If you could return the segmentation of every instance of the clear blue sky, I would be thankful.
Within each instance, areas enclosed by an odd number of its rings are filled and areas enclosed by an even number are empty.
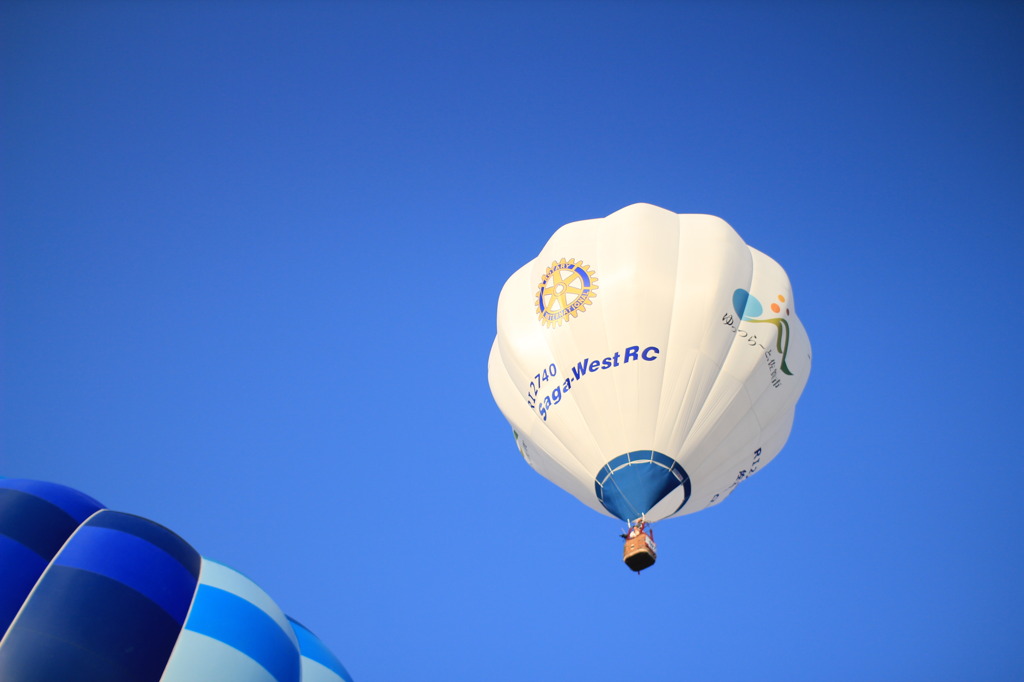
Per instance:
[[[1024,673],[1024,576],[1019,307],[1024,249],[1024,4],[1004,2],[4,2],[0,8],[1,474],[60,482],[174,529],[205,555],[244,571],[327,643],[359,682],[427,681],[752,680],[1019,680]],[[787,449],[720,507],[658,525],[659,563],[638,577],[621,564],[621,524],[588,509],[527,467],[487,389],[486,368],[500,286],[565,222],[598,217],[640,200],[682,213],[715,213],[786,268],[816,356]]]

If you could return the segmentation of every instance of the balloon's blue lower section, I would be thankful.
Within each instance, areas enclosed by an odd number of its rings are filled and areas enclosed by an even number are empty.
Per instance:
[[[689,498],[691,490],[689,477],[680,464],[668,456],[654,450],[643,450],[626,453],[611,460],[601,469],[595,480],[595,493],[602,504],[610,513],[627,522],[638,519],[678,487],[683,486],[684,494],[680,509]]]

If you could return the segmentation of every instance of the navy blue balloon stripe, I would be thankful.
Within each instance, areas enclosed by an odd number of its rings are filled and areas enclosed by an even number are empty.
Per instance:
[[[159,547],[134,534],[106,527],[98,527],[88,524],[81,528],[75,538],[54,561],[53,565],[76,568],[108,577],[137,591],[158,605],[181,626],[184,622],[196,585],[196,579],[182,563]],[[137,517],[131,517],[138,522],[145,521]],[[105,512],[104,516],[117,512]]]
[[[249,601],[229,592],[213,586],[200,584],[193,606],[185,628],[222,642],[247,655],[261,665],[279,682],[300,682],[300,668],[294,645],[275,620]]]
[[[0,637],[8,629],[32,589],[50,561],[84,520],[101,508],[98,502],[75,490],[51,483],[21,479],[2,479],[0,483]]]
[[[199,575],[201,564],[201,556],[179,536],[163,526],[142,517],[120,512],[107,511],[90,518],[87,527],[106,528],[117,530],[137,536],[162,550],[175,559],[197,580]]]
[[[93,680],[105,682],[158,682],[181,629],[179,624],[160,606],[135,590],[115,580],[87,571],[65,566],[53,566],[46,573],[10,631],[0,651],[0,679],[22,682],[41,682]]]
[[[29,494],[47,501],[61,509],[79,523],[83,521],[98,510],[105,507],[101,503],[89,496],[75,489],[49,482],[24,479],[1,479],[0,488],[15,490]]]
[[[0,488],[0,533],[15,540],[29,548],[41,557],[47,560],[53,557],[80,523],[59,507],[32,494],[7,488]]]
[[[10,538],[0,535],[0,639],[10,625],[25,599],[46,567],[47,561],[26,546]]]

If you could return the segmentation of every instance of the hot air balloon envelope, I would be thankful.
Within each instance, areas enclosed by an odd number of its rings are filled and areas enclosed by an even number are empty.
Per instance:
[[[785,444],[793,422],[795,405],[806,383],[811,365],[811,347],[797,313],[788,276],[774,260],[747,245],[725,221],[710,215],[681,215],[647,204],[633,204],[605,218],[571,223],[558,230],[535,258],[513,274],[503,287],[498,301],[497,334],[489,358],[489,383],[497,404],[513,428],[520,452],[533,468],[598,512],[629,521],[642,518],[649,522],[695,512],[720,502],[742,482],[765,466]]]

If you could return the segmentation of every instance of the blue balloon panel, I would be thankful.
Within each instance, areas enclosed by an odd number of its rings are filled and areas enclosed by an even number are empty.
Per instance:
[[[49,562],[83,521],[104,507],[99,502],[73,489],[53,483],[20,479],[0,479],[0,636],[7,630],[24,601]]]
[[[22,682],[50,682],[56,680],[119,682],[159,682],[181,628],[181,621],[193,597],[200,561],[198,553],[172,532],[144,518],[104,510],[91,517],[69,541],[46,570],[7,633],[0,648],[0,679]]]
[[[202,673],[210,674],[220,682],[301,682],[301,672],[298,642],[285,616],[264,591],[243,575],[219,563],[203,558],[199,587],[177,650],[169,663],[165,682],[190,682]]]
[[[302,661],[302,682],[352,682],[350,675],[343,665],[309,629],[293,619],[288,618],[298,639]]]

